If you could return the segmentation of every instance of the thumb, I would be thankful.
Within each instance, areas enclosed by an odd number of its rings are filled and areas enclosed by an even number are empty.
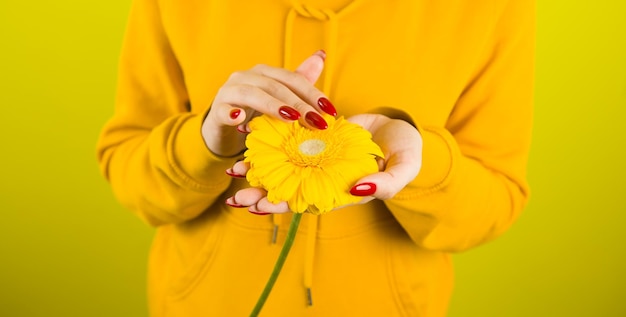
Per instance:
[[[360,179],[350,191],[352,195],[361,197],[370,196],[382,200],[389,199],[393,197],[417,176],[421,167],[414,162],[395,162],[392,157],[387,163],[387,167],[384,171],[368,175]]]
[[[304,76],[311,84],[315,84],[322,72],[324,67],[324,62],[326,55],[323,50],[319,50],[309,57],[302,62],[298,67],[295,72]]]

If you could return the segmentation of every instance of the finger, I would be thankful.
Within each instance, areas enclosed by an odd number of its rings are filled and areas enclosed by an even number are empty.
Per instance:
[[[311,84],[315,84],[319,78],[323,70],[324,66],[324,62],[326,55],[324,51],[320,50],[309,57],[302,62],[295,71],[295,72],[304,76],[307,81]]]
[[[206,145],[212,152],[221,156],[229,157],[238,153],[244,148],[245,135],[238,133],[232,126],[237,126],[246,120],[247,115],[245,110],[239,107],[235,107],[226,103],[215,103],[202,123],[201,132]]]
[[[237,191],[233,196],[226,199],[225,203],[231,207],[240,208],[248,207],[249,211],[256,214],[279,213],[286,213],[290,211],[287,202],[282,202],[275,204],[269,202],[266,197],[267,193],[265,190],[258,188],[248,188]]]
[[[233,166],[226,171],[227,174],[234,177],[243,178],[245,177],[249,169],[250,168],[249,163],[245,162],[242,160],[236,162]]]
[[[393,156],[386,161],[386,166],[384,171],[372,174],[365,177],[361,178],[351,190],[351,194],[358,196],[371,196],[382,200],[389,199],[393,197],[417,176],[421,167],[420,160],[409,160]]]
[[[306,59],[298,68],[295,73],[284,69],[270,67],[265,65],[258,65],[252,70],[274,79],[280,82],[303,99],[307,103],[314,106],[317,112],[325,112],[331,115],[335,116],[337,112],[335,108],[325,95],[312,84],[311,80],[316,80],[320,75],[323,68],[323,60],[320,55],[314,55]]]
[[[256,205],[250,206],[249,211],[254,212],[280,213],[286,213],[290,211],[289,207],[287,203],[283,201],[276,204],[273,203],[268,200],[267,197],[264,197],[258,201]]]
[[[237,126],[237,130],[242,133],[247,134],[251,132],[251,130],[249,126],[249,122],[256,117],[261,115],[262,114],[258,112],[253,110],[250,110],[251,113],[246,116],[246,120],[242,123]]]
[[[250,107],[260,113],[268,114],[287,122],[291,121],[300,120],[301,124],[310,128],[323,130],[328,128],[328,124],[318,112],[311,106],[303,101],[284,86],[268,82],[267,78],[263,78],[259,77],[257,82],[252,85],[248,84],[235,84],[223,87],[221,90],[224,94],[223,100],[227,103]],[[241,126],[240,131],[247,131],[246,126]],[[303,117],[302,113],[306,114]],[[286,105],[291,104],[291,106]]]
[[[402,187],[396,185],[397,183],[393,176],[384,172],[380,172],[378,173],[372,174],[359,180],[356,185],[351,188],[350,193],[355,196],[378,198],[382,200],[392,198]]]
[[[304,76],[309,83],[315,84],[319,78],[323,70],[324,66],[324,62],[326,55],[323,50],[319,50],[312,55],[308,58],[297,68],[295,72]],[[316,100],[315,104],[317,105],[318,109],[324,112],[333,116],[337,115],[336,107],[331,103],[324,95],[318,98],[315,97],[312,99]]]
[[[213,104],[210,115],[216,119],[218,125],[222,126],[236,126],[241,124],[245,122],[247,117],[246,111],[240,107],[233,106],[227,103],[222,103],[218,104]]]
[[[301,113],[311,111],[313,108],[300,99],[286,87],[268,78],[253,74],[249,74],[245,79],[238,83],[233,83],[223,86],[220,90],[220,102],[235,106],[250,108],[260,113],[268,114],[284,121],[293,121],[297,120],[302,116]]]
[[[260,188],[256,188],[252,187],[250,188],[246,188],[238,191],[231,197],[226,200],[226,204],[235,207],[249,207],[254,205],[261,199],[266,196],[267,192]]]

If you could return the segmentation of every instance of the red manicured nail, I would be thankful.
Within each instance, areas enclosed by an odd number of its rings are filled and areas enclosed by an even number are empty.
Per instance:
[[[337,115],[337,112],[334,106],[327,98],[323,97],[318,100],[318,105],[321,109],[322,110],[328,114],[335,116]]]
[[[283,106],[279,108],[279,112],[280,116],[288,120],[297,120],[299,119],[301,115],[297,110],[292,108],[288,106]]]
[[[355,196],[369,196],[373,195],[376,191],[377,187],[376,188],[376,184],[372,183],[360,183],[362,184],[358,184],[351,188],[350,193]]]
[[[314,112],[308,112],[305,116],[305,118],[306,122],[315,127],[321,130],[324,130],[328,128],[328,125],[326,121],[318,114]]]
[[[239,125],[236,127],[237,131],[241,133],[246,134],[250,133],[250,131],[247,131],[246,128],[247,125],[245,124],[241,125]]]
[[[233,109],[232,111],[231,109],[230,115],[231,119],[236,119],[241,113],[241,109]]]
[[[231,167],[225,171],[227,175],[231,176],[232,177],[241,178],[245,178],[245,176],[234,172]]]
[[[272,213],[260,211],[257,211],[247,210],[251,213],[257,215],[268,215]]]
[[[229,206],[236,208],[242,208],[247,206],[244,206],[235,202],[234,196],[230,198],[229,198],[225,201],[225,205],[226,204]],[[232,203],[231,201],[232,199]]]
[[[317,51],[312,55],[316,55],[320,57],[325,61],[326,57],[326,52],[322,49],[321,49]]]

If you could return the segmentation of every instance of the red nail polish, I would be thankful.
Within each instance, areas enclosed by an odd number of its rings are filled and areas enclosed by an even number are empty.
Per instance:
[[[233,168],[230,168],[226,170],[226,174],[232,177],[241,178],[245,178],[245,176],[234,172],[232,169]]]
[[[317,103],[321,110],[333,116],[337,116],[337,112],[334,106],[327,98],[323,97],[321,99],[320,97]]]
[[[245,134],[250,133],[249,131],[245,130],[245,125],[238,125],[236,128],[238,132]]]
[[[320,57],[325,61],[326,57],[326,53],[325,50],[321,49],[317,51],[312,55],[316,55]]]
[[[241,109],[233,109],[232,111],[231,109],[230,116],[232,120],[233,118],[233,120],[237,118],[240,114],[241,113]]]
[[[242,208],[247,206],[244,206],[235,202],[234,201],[234,197],[231,197],[233,201],[233,203],[229,202],[229,199],[226,200],[225,203],[226,204],[229,206],[230,206],[234,208]]]
[[[279,108],[279,112],[280,116],[288,120],[297,120],[299,119],[301,115],[300,114],[297,110],[292,108],[288,106],[283,106]]]
[[[318,114],[314,112],[308,112],[305,116],[305,118],[306,122],[315,127],[321,130],[324,130],[328,128],[328,125],[326,121]]]
[[[260,211],[257,211],[247,210],[251,213],[257,215],[268,215],[272,213]]]
[[[369,196],[373,195],[376,191],[377,187],[376,188],[376,184],[372,183],[360,183],[362,184],[358,184],[351,188],[350,193],[355,196]]]

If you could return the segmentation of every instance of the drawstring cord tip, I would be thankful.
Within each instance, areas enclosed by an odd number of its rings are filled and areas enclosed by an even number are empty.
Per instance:
[[[271,242],[272,244],[276,244],[277,240],[278,229],[279,227],[278,225],[274,225],[272,236]]]
[[[311,288],[306,288],[307,304],[308,306],[312,306],[313,304],[312,297],[312,293]]]

